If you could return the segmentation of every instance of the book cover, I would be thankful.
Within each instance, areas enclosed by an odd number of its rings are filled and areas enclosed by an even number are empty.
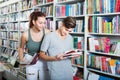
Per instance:
[[[77,57],[75,56],[79,55],[83,53],[77,49],[75,50],[66,51],[63,56],[64,57],[68,58]]]
[[[36,63],[38,59],[38,53],[36,53],[32,56],[27,53],[26,55],[25,53],[24,60],[23,62],[20,62],[20,64],[27,64],[31,65]]]
[[[13,67],[15,65],[16,59],[15,57],[11,56],[9,60],[10,60],[10,63]]]
[[[33,56],[32,62],[31,60],[30,65],[35,64],[37,63],[35,62],[37,62],[39,58],[38,59],[39,54],[38,53],[34,53],[36,54]]]
[[[107,66],[106,61],[106,57],[102,56],[104,57],[101,57],[101,62],[102,66],[101,69],[103,72],[107,72]]]
[[[120,75],[120,61],[116,61],[115,73],[116,75]]]
[[[112,59],[108,61],[109,63],[109,65],[111,69],[111,73],[114,74],[115,74],[115,72],[116,60]]]

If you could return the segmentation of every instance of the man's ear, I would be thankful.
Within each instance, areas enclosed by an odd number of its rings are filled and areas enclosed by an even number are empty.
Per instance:
[[[64,28],[64,25],[62,21],[60,24],[61,29],[63,26]]]

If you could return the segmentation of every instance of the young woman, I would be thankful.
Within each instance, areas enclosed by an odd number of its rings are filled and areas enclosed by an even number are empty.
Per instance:
[[[72,36],[68,34],[73,31],[73,27],[74,29],[76,25],[76,19],[75,21],[72,17],[68,17],[66,18],[62,21],[62,25],[59,26],[59,29],[55,30],[57,31],[52,32],[49,34],[48,34],[45,36],[41,45],[40,57],[45,60],[48,61],[48,63],[47,61],[50,76],[50,80],[73,80],[73,75],[71,63],[71,60],[67,58],[63,57],[63,53],[66,51],[68,51],[72,49],[73,49],[73,45]],[[76,55],[76,57],[78,56],[80,55]],[[47,52],[47,56],[46,54]]]
[[[23,55],[24,57],[24,46],[26,45],[27,50],[28,54],[33,56],[34,54],[39,52],[41,44],[41,41],[43,37],[43,35],[50,32],[49,30],[45,29],[46,23],[46,18],[45,14],[41,13],[43,12],[36,11],[34,13],[33,11],[30,15],[29,29],[22,34],[21,38],[21,42],[19,51],[20,57],[20,62],[24,62],[25,61]],[[45,67],[46,65],[44,61],[40,60],[34,65],[27,65],[26,68],[26,74],[27,80],[39,80],[37,79],[38,77],[38,72],[40,76],[39,75],[40,80],[48,80],[47,77],[48,77],[47,72],[48,72]]]

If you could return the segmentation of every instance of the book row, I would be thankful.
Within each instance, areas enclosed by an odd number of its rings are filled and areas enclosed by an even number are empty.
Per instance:
[[[109,13],[120,12],[120,0],[87,0],[87,13],[90,14],[94,14],[105,13]],[[94,5],[94,6],[93,7],[93,5]]]
[[[17,50],[19,47],[19,43],[15,41],[12,40],[11,39],[9,43],[7,40],[1,40],[0,38],[0,46],[3,47],[9,47],[9,48]],[[3,50],[3,52],[4,52],[4,51]]]
[[[104,52],[105,54],[109,54],[120,55],[120,41],[119,40],[115,40],[115,41],[107,37],[88,37],[88,50],[94,52]]]
[[[120,16],[116,15],[118,16],[101,17],[91,16],[89,18],[89,24],[88,22],[89,26],[88,28],[89,32],[94,33],[102,33],[115,34],[119,34],[120,32]]]
[[[83,14],[83,10],[84,2],[82,3],[78,3],[80,2],[72,4],[62,5],[57,5],[56,8],[56,15],[57,17],[64,16],[71,16],[82,15]]]
[[[89,54],[87,57],[87,66],[91,68],[95,68],[94,69],[102,71],[108,73],[116,75],[119,75],[120,77],[120,60],[119,59],[115,59],[110,57],[100,56],[92,54]]]
[[[20,11],[29,9],[37,5],[44,4],[54,1],[52,0],[31,0],[33,1],[29,0],[26,0],[22,1],[22,0],[19,2],[17,2],[13,4],[6,6],[2,8],[0,8],[0,14],[5,14],[12,13]],[[20,6],[18,7],[15,6]]]

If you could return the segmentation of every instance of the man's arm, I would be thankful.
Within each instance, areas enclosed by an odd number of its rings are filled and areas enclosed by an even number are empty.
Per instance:
[[[39,56],[41,59],[48,61],[57,61],[66,59],[66,58],[62,56],[65,54],[59,54],[55,56],[50,56],[46,55],[44,51],[40,51]]]
[[[47,54],[43,51],[40,51],[39,56],[41,59],[48,61],[56,61],[57,59],[57,57],[55,56],[51,56],[45,55]]]

